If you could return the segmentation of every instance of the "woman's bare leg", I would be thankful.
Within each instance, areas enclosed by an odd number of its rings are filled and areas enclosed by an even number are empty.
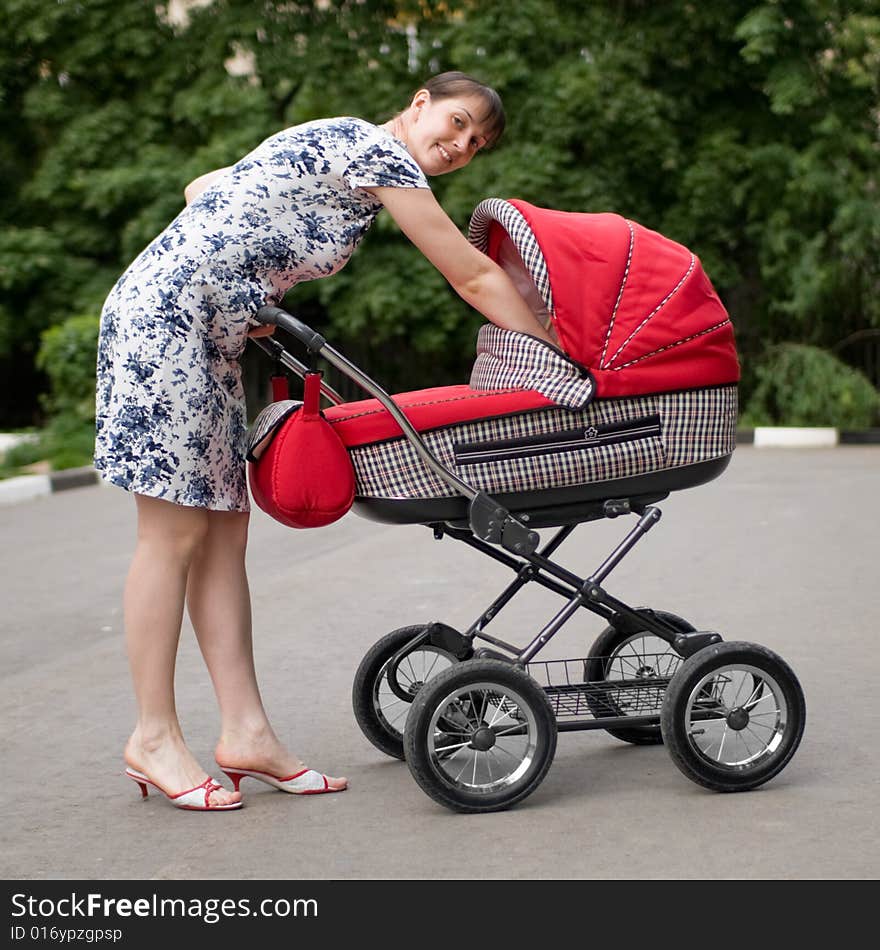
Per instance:
[[[186,579],[194,554],[207,533],[207,512],[135,494],[138,517],[137,545],[127,579],[124,596],[126,642],[138,711],[136,727],[126,746],[125,759],[130,766],[145,773],[167,792],[175,794],[198,786],[208,777],[186,746],[177,715],[174,693],[174,673],[186,592]],[[240,800],[240,794],[223,790],[212,793],[210,801],[215,804],[224,804]]]
[[[254,664],[250,599],[245,560],[249,516],[245,512],[208,512],[208,527],[203,541],[193,557],[188,576],[187,607],[217,695],[222,717],[221,736],[215,750],[217,760],[224,765],[254,769],[285,777],[300,771],[305,767],[301,760],[288,751],[272,729],[260,695]],[[346,779],[329,779],[332,787],[345,787]]]

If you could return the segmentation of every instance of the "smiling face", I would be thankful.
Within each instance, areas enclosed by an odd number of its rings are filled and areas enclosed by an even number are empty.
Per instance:
[[[486,145],[487,139],[484,124],[479,120],[486,108],[478,95],[433,99],[426,90],[420,90],[415,96],[407,112],[406,134],[405,139],[409,151],[426,175],[435,176],[451,172],[467,165],[479,149]]]

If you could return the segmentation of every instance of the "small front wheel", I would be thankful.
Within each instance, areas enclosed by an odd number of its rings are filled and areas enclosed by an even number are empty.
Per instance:
[[[450,668],[426,683],[414,699],[404,731],[405,759],[416,782],[431,798],[454,811],[475,813],[501,810],[523,800],[540,785],[551,765],[556,748],[557,728],[554,713],[544,690],[520,668],[506,662],[492,659],[472,659]]]
[[[794,672],[780,657],[765,647],[743,642],[729,642],[705,647],[686,660],[674,675],[666,691],[661,717],[663,739],[675,764],[691,780],[713,790],[729,792],[753,789],[770,780],[784,768],[796,751],[804,730],[806,713],[803,692]]]

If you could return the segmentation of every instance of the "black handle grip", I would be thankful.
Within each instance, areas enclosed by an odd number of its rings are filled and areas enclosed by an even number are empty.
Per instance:
[[[256,311],[255,319],[262,324],[279,326],[291,334],[307,347],[310,352],[319,352],[326,344],[325,338],[293,316],[279,307],[267,306]]]

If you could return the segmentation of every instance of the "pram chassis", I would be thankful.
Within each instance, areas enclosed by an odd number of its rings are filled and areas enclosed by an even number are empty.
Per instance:
[[[570,489],[494,497],[475,489],[440,463],[387,392],[330,346],[323,337],[280,308],[264,307],[256,316],[260,323],[280,326],[306,346],[314,364],[318,355],[378,400],[391,415],[424,464],[456,491],[458,497],[421,500],[357,499],[356,510],[365,517],[389,523],[424,523],[437,537],[457,539],[513,570],[515,578],[463,633],[439,621],[395,630],[374,645],[360,664],[353,686],[353,711],[364,734],[381,751],[406,761],[415,780],[430,797],[456,811],[479,812],[511,807],[535,790],[551,767],[558,732],[601,729],[635,745],[665,742],[676,765],[689,779],[718,791],[735,791],[758,787],[782,770],[796,750],[804,728],[805,706],[798,679],[780,657],[763,647],[747,643],[724,643],[717,631],[699,630],[677,615],[646,608],[632,608],[603,589],[604,580],[662,516],[655,504],[675,489],[708,481],[727,465],[727,458],[685,467],[690,471],[621,479],[587,492]],[[584,579],[550,559],[579,523],[633,514],[639,520],[603,562]],[[489,623],[530,582],[561,596],[566,602],[524,648],[515,646],[485,632]],[[537,655],[581,607],[608,622],[587,657],[578,659],[539,661]],[[301,376],[309,370],[273,339],[254,340],[275,360]],[[393,704],[405,704],[404,725],[391,722],[381,707],[382,686]],[[560,527],[540,551],[536,527]],[[711,731],[723,731],[718,752],[703,737]],[[745,752],[723,754],[726,739],[745,745]],[[322,392],[332,404],[343,401],[339,394],[322,382]],[[501,752],[515,760],[505,773]],[[750,749],[748,731],[758,734]],[[422,680],[413,666],[421,661]],[[503,745],[517,742],[520,752]]]

